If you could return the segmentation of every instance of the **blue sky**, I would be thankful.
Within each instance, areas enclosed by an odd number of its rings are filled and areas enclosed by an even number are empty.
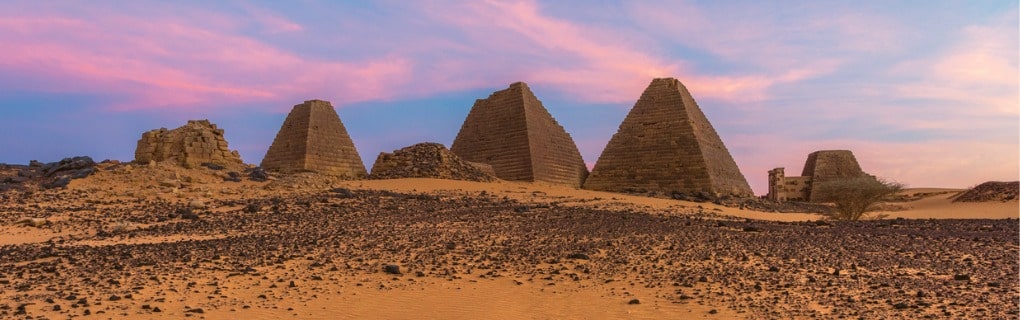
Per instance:
[[[645,86],[655,77],[677,77],[689,88],[758,194],[766,192],[766,171],[778,165],[799,173],[808,152],[824,149],[852,149],[867,172],[916,186],[966,187],[987,180],[1018,180],[1020,129],[1020,85],[1017,1],[866,1],[862,2],[752,1],[376,1],[235,1],[133,2],[4,1],[0,7],[0,117],[0,162],[54,161],[74,154],[129,161],[142,131],[183,125],[187,119],[208,119],[225,129],[229,143],[250,163],[259,163],[291,106],[308,99],[333,101],[369,168],[378,153],[428,140],[450,145],[473,102],[516,81],[525,81],[575,140],[586,162],[592,165]]]

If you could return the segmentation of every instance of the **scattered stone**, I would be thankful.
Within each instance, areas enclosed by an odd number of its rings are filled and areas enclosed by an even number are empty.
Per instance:
[[[581,253],[574,253],[567,256],[568,259],[574,259],[585,260],[589,260],[589,256],[585,254]]]
[[[635,305],[640,304],[640,303],[639,299],[635,299],[637,298],[633,299],[632,299],[629,301],[628,302],[629,305]]]
[[[438,143],[420,143],[397,150],[392,153],[380,153],[373,167],[369,178],[374,179],[423,178],[429,178],[486,182],[495,180],[495,174],[491,166],[465,161]]]
[[[36,227],[41,227],[52,223],[44,218],[23,218],[13,223],[16,225],[20,225],[22,224],[27,226]]]

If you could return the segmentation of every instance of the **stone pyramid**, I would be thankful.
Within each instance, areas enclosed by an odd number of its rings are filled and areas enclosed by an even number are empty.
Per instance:
[[[342,122],[330,102],[319,100],[310,100],[294,106],[284,122],[261,164],[264,169],[282,172],[312,171],[324,174],[354,178],[362,178],[367,176],[367,172],[357,151]]]
[[[850,150],[820,150],[809,154],[805,163],[802,176],[811,178],[811,189],[808,201],[818,202],[822,195],[815,192],[816,187],[822,183],[830,181],[855,178],[869,175],[863,171],[855,157]]]
[[[580,187],[589,173],[575,144],[570,136],[545,108],[524,82],[512,83],[508,89],[495,92],[485,99],[476,100],[450,149],[455,154],[468,161],[491,165],[498,178],[506,180],[527,181],[538,181]]]
[[[713,196],[752,196],[753,192],[720,138],[689,92],[676,78],[659,78],[654,79],[631,110],[599,158],[584,186],[591,190],[641,192],[654,191],[666,193],[707,193]]]

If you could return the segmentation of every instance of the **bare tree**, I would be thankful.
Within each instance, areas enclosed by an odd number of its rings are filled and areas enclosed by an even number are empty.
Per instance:
[[[832,202],[835,206],[833,213],[829,214],[830,218],[837,220],[846,220],[855,221],[864,218],[868,212],[875,211],[882,200],[902,190],[904,186],[899,183],[887,181],[869,176],[863,176],[857,178],[834,180],[821,183],[813,190],[818,194],[820,202]]]

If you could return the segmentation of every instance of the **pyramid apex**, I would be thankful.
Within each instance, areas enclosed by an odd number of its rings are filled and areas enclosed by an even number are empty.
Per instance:
[[[332,107],[331,103],[329,101],[325,100],[316,99],[312,99],[310,100],[306,100],[301,104],[310,105],[324,105]]]
[[[517,81],[510,84],[509,88],[522,87],[523,87],[527,88],[528,86],[525,82],[521,81]]]
[[[652,82],[653,85],[658,83],[660,84],[664,84],[670,87],[671,88],[676,88],[684,85],[677,79],[673,77],[667,77],[665,78],[654,78]]]

